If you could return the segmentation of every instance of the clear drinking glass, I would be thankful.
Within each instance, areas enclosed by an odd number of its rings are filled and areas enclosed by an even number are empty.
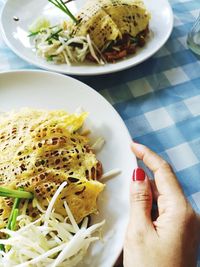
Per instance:
[[[193,26],[191,30],[188,34],[187,39],[187,44],[190,49],[197,54],[199,54],[200,56],[200,13],[199,15]]]

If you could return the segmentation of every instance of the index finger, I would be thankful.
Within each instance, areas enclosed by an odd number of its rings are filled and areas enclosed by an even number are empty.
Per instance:
[[[181,196],[179,195],[183,196],[183,193],[179,183],[175,175],[170,166],[167,162],[154,152],[150,150],[150,149],[143,145],[135,143],[132,143],[131,147],[137,158],[141,159],[145,164],[154,174],[155,181],[159,194],[167,195]]]

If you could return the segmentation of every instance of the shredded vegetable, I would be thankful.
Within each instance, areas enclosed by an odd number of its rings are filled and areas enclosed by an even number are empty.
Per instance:
[[[101,181],[104,180],[106,180],[112,178],[121,173],[121,170],[119,169],[112,169],[112,170],[105,173],[101,176]]]
[[[105,64],[105,60],[99,49],[98,49],[92,41],[89,34],[86,36],[73,36],[70,22],[64,21],[59,25],[51,26],[49,21],[44,18],[40,18],[34,22],[29,29],[30,31],[29,37],[33,39],[37,55],[43,58],[48,61],[51,61],[57,64],[63,63],[67,63],[69,66],[72,63],[82,62],[85,61],[87,55],[90,54],[94,61],[101,65]]]
[[[96,153],[100,151],[104,145],[105,143],[105,139],[103,137],[99,137],[91,147]]]
[[[41,217],[35,221],[32,221],[32,218],[24,214],[17,217],[17,220],[19,224],[19,229],[15,231],[8,229],[0,229],[1,232],[9,235],[9,239],[1,239],[2,245],[10,247],[9,251],[0,251],[0,266],[5,267],[29,267],[33,266],[44,267],[72,267],[78,264],[82,259],[86,253],[88,248],[92,242],[99,240],[99,233],[96,237],[92,235],[97,232],[102,228],[104,221],[90,226],[88,228],[88,220],[87,216],[83,221],[82,224],[78,226],[66,202],[64,204],[66,211],[66,218],[54,212],[53,208],[58,196],[61,192],[66,184],[64,181],[57,190],[53,198],[52,198],[46,211],[42,213]],[[37,200],[34,205],[38,205]]]

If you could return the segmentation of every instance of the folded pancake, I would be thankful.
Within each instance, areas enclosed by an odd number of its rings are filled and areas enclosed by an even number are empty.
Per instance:
[[[46,209],[50,200],[57,189],[63,181],[67,181],[67,185],[60,195],[55,205],[56,212],[66,216],[66,212],[63,206],[63,201],[67,202],[78,224],[85,216],[97,212],[97,197],[103,189],[104,185],[96,180],[102,173],[101,165],[92,151],[89,146],[89,141],[87,137],[80,134],[78,130],[81,128],[87,115],[86,113],[78,114],[70,114],[64,111],[49,111],[39,110],[23,109],[18,112],[5,114],[0,117],[0,185],[10,188],[15,189],[23,187],[25,191],[33,192],[39,203],[42,208]],[[12,207],[13,199],[0,197],[0,228],[4,227],[10,213]],[[38,209],[29,202],[27,214],[34,218],[39,215]]]
[[[105,46],[105,44],[118,38],[122,38],[123,34],[128,34],[134,37],[147,28],[149,23],[150,17],[150,13],[146,9],[142,0],[88,0],[85,5],[81,11],[77,16],[79,23],[74,26],[74,34],[77,36],[85,36],[89,34],[91,39],[100,50]]]

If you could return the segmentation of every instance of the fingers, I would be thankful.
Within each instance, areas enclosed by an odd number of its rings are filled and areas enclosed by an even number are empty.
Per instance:
[[[175,176],[168,163],[165,161],[159,156],[148,148],[143,145],[134,143],[132,143],[131,147],[136,156],[143,161],[148,168],[154,173],[155,183],[159,194],[164,194],[164,195],[168,194],[168,195],[176,197],[183,196],[183,193],[181,188]]]
[[[151,217],[152,199],[152,195],[150,183],[144,172],[141,168],[137,168],[134,172],[133,176],[133,180],[131,184],[130,197],[131,212],[130,213],[130,223],[129,223],[133,229],[145,229],[149,227],[153,228]]]

